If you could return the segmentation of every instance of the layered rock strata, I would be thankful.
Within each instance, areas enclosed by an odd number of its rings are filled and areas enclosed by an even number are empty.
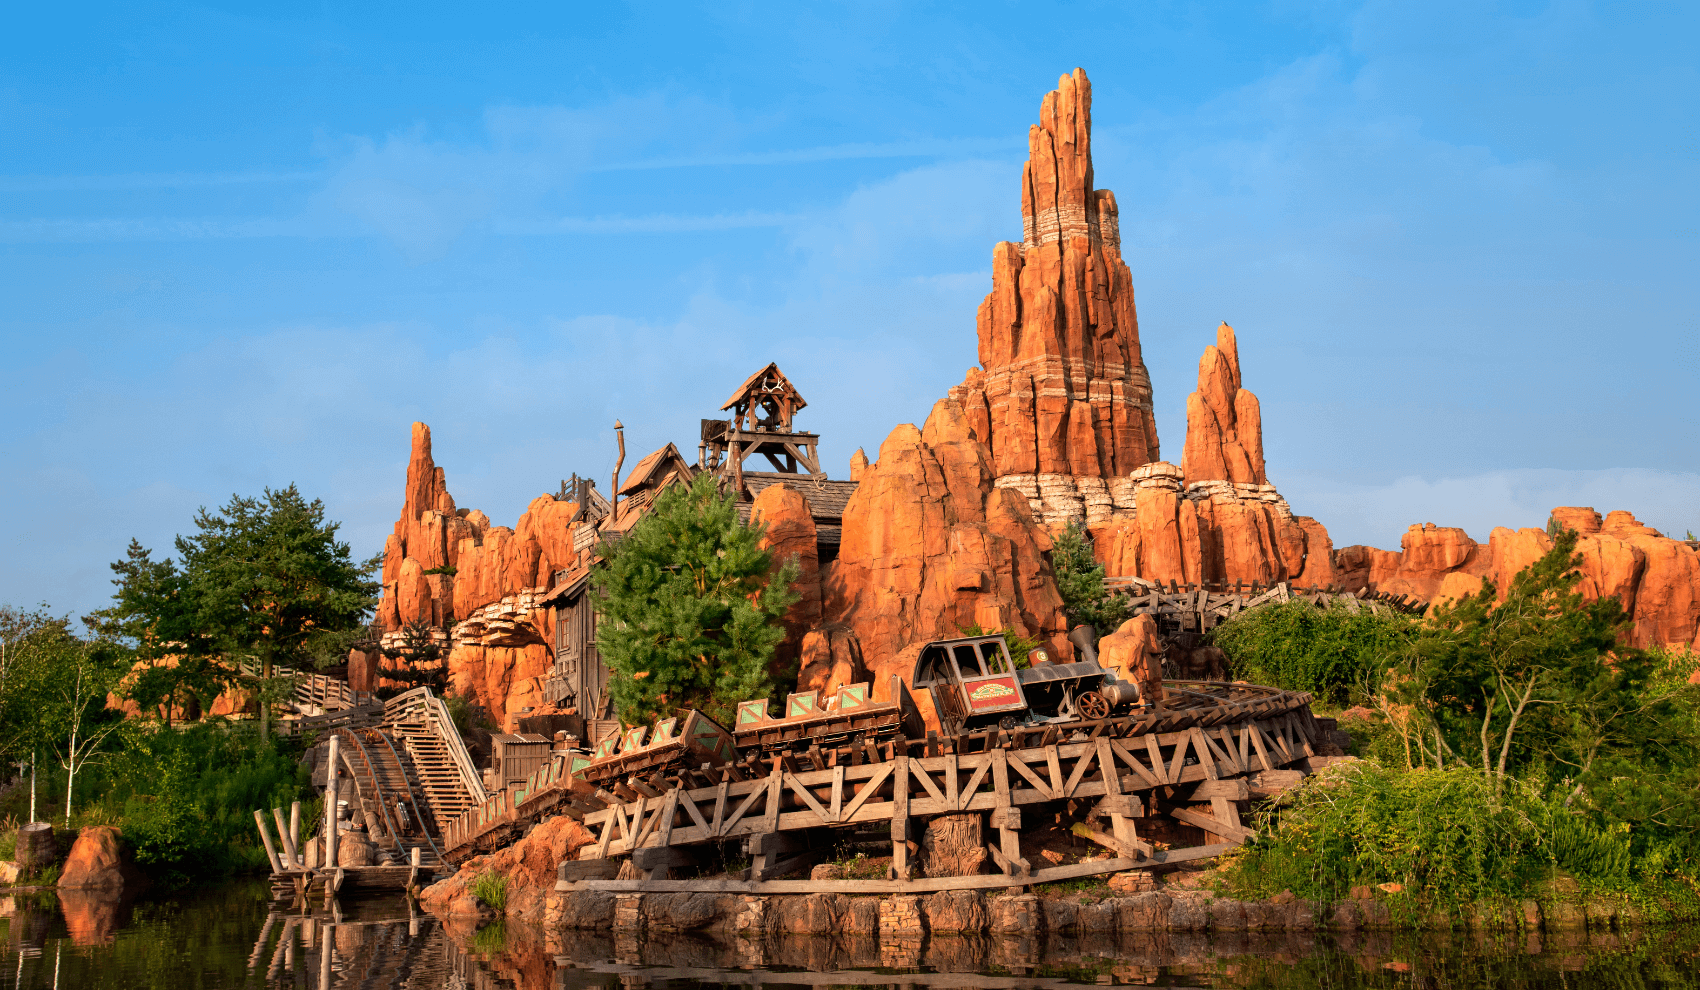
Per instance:
[[[1198,389],[1189,396],[1187,438],[1181,467],[1159,460],[1134,469],[1123,482],[1132,487],[1131,512],[1116,506],[1109,518],[1096,524],[1088,517],[1096,554],[1111,577],[1139,577],[1148,581],[1204,584],[1290,581],[1300,585],[1325,586],[1334,583],[1331,541],[1324,526],[1310,517],[1297,516],[1265,475],[1259,406],[1254,394],[1240,387],[1240,364],[1234,331],[1224,323],[1217,331],[1217,343],[1206,348],[1199,367]]]
[[[990,448],[994,477],[1025,495],[1045,522],[1057,523],[1111,510],[1115,498],[1104,483],[1159,457],[1149,377],[1142,359],[1130,270],[1121,257],[1115,198],[1108,190],[1094,190],[1091,154],[1091,85],[1078,68],[1042,100],[1040,123],[1029,129],[1029,157],[1022,174],[1023,243],[1000,242],[993,251],[993,286],[976,315],[980,364],[949,394],[962,406],[972,432]]]
[[[1626,511],[1612,511],[1603,518],[1591,507],[1558,507],[1550,515],[1560,525],[1577,531],[1582,579],[1576,590],[1591,599],[1615,595],[1634,621],[1627,638],[1636,647],[1700,645],[1700,552],[1688,543],[1663,537]],[[1401,539],[1401,551],[1387,551],[1365,546],[1345,547],[1336,554],[1339,579],[1349,591],[1367,587],[1387,594],[1407,594],[1426,601],[1453,599],[1480,589],[1483,578],[1491,580],[1503,598],[1514,575],[1551,550],[1552,540],[1543,529],[1495,527],[1485,544],[1474,541],[1462,529],[1425,524],[1411,526]]]

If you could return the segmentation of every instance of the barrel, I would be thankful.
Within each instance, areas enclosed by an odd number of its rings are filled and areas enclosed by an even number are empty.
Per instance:
[[[20,868],[26,870],[42,870],[58,861],[58,855],[52,824],[44,822],[34,822],[23,825],[18,829],[15,855]]]

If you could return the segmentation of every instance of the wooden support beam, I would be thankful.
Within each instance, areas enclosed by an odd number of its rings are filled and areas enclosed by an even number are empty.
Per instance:
[[[1169,809],[1168,814],[1177,820],[1200,828],[1211,834],[1217,835],[1237,843],[1247,841],[1256,836],[1256,832],[1234,823],[1216,819],[1185,808],[1177,808]]]

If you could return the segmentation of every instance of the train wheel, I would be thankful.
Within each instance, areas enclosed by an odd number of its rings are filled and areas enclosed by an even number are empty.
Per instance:
[[[1082,718],[1089,721],[1105,719],[1110,715],[1111,707],[1108,701],[1102,695],[1095,691],[1087,691],[1079,695],[1076,699],[1076,707]]]

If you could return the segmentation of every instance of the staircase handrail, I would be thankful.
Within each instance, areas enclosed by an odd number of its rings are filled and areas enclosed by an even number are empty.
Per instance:
[[[477,771],[445,705],[427,686],[420,686],[398,695],[384,703],[384,722],[392,725],[405,719],[416,712],[423,715],[427,726],[444,744],[474,804],[480,804],[489,799],[482,782],[482,775]]]

